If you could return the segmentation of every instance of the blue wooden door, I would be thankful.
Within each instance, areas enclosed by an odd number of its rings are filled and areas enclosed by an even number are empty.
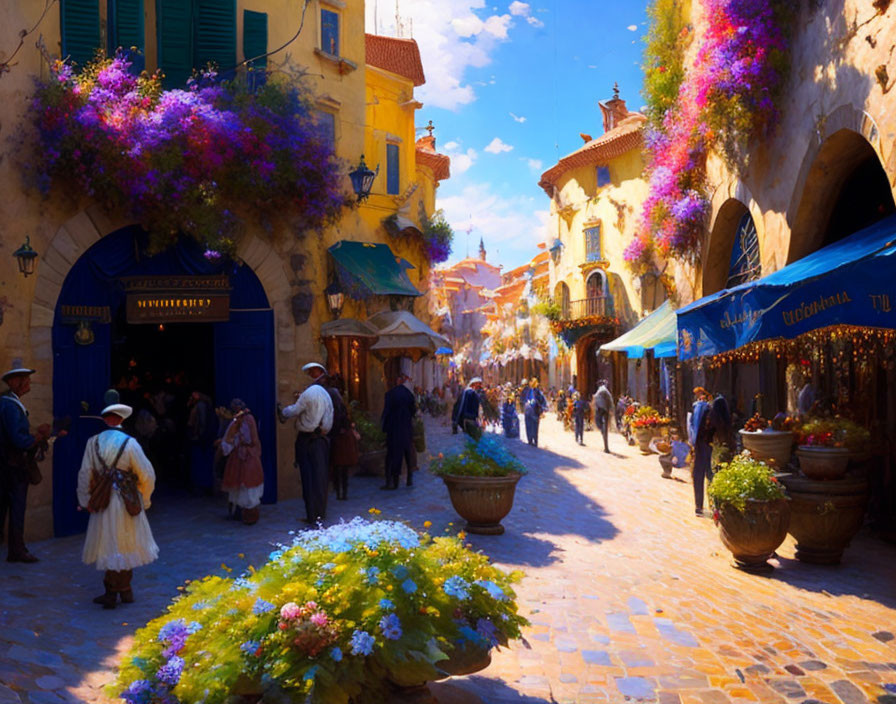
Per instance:
[[[265,479],[264,503],[275,503],[277,496],[276,414],[274,350],[274,325],[273,312],[269,310],[231,310],[229,322],[215,324],[215,405],[228,405],[233,398],[240,398],[246,403],[257,420]]]

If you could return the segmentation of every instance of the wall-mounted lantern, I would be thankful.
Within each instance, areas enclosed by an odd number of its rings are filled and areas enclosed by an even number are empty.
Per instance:
[[[379,171],[379,163],[374,171],[370,170],[366,164],[362,153],[358,167],[349,174],[352,183],[353,189],[357,197],[357,201],[361,202],[367,199],[370,193],[374,181]]]
[[[34,268],[35,260],[38,256],[37,252],[30,246],[30,237],[26,237],[25,243],[12,254],[17,259],[19,271],[25,278],[34,273]]]

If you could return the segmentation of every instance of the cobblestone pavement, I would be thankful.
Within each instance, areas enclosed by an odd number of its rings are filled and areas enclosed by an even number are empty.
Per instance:
[[[694,517],[692,492],[687,476],[677,469],[674,480],[663,480],[655,457],[644,457],[611,434],[611,455],[598,451],[598,434],[587,432],[582,448],[550,418],[542,424],[542,448],[509,441],[532,472],[521,483],[503,536],[470,536],[469,540],[503,567],[524,569],[527,576],[517,590],[521,607],[532,623],[525,640],[495,655],[489,669],[442,687],[456,701],[473,701],[475,695],[488,704],[645,701],[663,704],[722,704],[726,702],[896,703],[896,549],[863,532],[855,539],[840,567],[805,566],[794,559],[792,542],[782,545],[771,576],[752,576],[733,569],[711,521]],[[42,561],[34,565],[0,563],[0,703],[106,702],[103,690],[134,629],[159,613],[184,580],[261,562],[273,541],[283,539],[302,513],[299,500],[263,508],[261,523],[249,528],[225,520],[221,501],[158,498],[149,516],[162,553],[158,562],[134,572],[136,603],[105,612],[90,601],[101,589],[99,572],[80,564],[81,535],[31,545]],[[330,503],[331,519],[353,517],[376,505],[386,517],[403,518],[419,528],[425,519],[453,532],[461,527],[441,482],[421,471],[413,488],[380,493],[378,478],[355,477],[349,486],[350,501]],[[460,442],[438,423],[429,423],[430,450],[437,452]]]

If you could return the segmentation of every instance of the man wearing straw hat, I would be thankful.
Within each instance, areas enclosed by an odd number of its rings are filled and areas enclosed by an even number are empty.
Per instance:
[[[46,440],[50,435],[49,425],[44,424],[38,427],[35,435],[31,434],[27,410],[20,399],[30,391],[30,377],[36,370],[26,368],[20,360],[14,360],[12,367],[1,376],[8,388],[0,397],[0,535],[9,513],[7,562],[35,563],[39,559],[29,552],[24,542],[24,527],[28,485],[28,451]]]
[[[132,570],[155,560],[159,554],[144,510],[150,508],[150,500],[155,484],[155,472],[137,441],[121,429],[121,423],[132,414],[131,406],[115,403],[104,408],[100,415],[108,428],[88,440],[79,473],[77,492],[79,504],[91,513],[81,560],[86,564],[96,564],[97,569],[104,572],[105,593],[92,600],[106,609],[114,609],[118,598],[124,603],[134,602],[131,584]]]

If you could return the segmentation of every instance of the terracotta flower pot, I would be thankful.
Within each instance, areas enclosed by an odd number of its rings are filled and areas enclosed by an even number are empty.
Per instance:
[[[768,463],[776,469],[786,469],[792,455],[793,433],[789,431],[753,431],[739,430],[744,448],[750,451],[751,455],[754,459]]]
[[[465,647],[459,646],[450,653],[447,660],[440,661],[435,664],[435,668],[441,673],[431,681],[437,681],[452,676],[459,676],[475,673],[488,667],[491,662],[490,650],[469,642]],[[391,678],[390,683],[389,702],[397,704],[437,704],[437,700],[433,696],[428,687],[426,682],[399,681]],[[361,698],[353,700],[352,704],[364,704],[367,700]]]
[[[496,535],[503,534],[505,529],[500,522],[512,509],[516,485],[522,475],[513,473],[505,477],[485,477],[450,475],[441,477],[447,487],[453,507],[459,515],[466,520],[466,530],[471,533]]]
[[[869,486],[867,481],[853,477],[836,480],[813,480],[792,474],[781,477],[781,481],[791,498],[792,516],[789,531],[796,541],[796,557],[803,562],[819,564],[837,564],[841,562],[843,552],[862,525],[869,496]]]
[[[841,479],[846,472],[850,458],[849,449],[843,448],[816,446],[799,446],[796,452],[800,465],[801,470],[809,479],[820,480]]]
[[[672,475],[673,464],[672,466],[673,459],[671,454],[667,454],[663,455],[659,455],[659,462],[661,466],[662,470],[662,478],[672,478],[673,474]]]
[[[646,428],[634,428],[633,433],[636,440],[642,453],[646,454],[650,454],[650,444],[656,433],[654,428],[644,427]]]
[[[787,534],[791,511],[788,499],[787,498],[764,501],[747,499],[745,509],[741,512],[731,504],[723,504],[717,509],[721,540],[731,552],[735,561],[735,566],[749,572],[764,572],[773,569],[766,561],[784,541]]]

